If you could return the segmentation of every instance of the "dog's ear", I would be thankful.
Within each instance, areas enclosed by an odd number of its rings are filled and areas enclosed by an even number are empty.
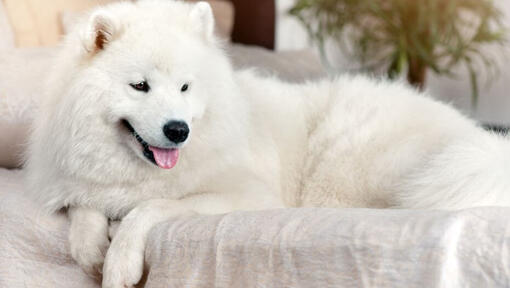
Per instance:
[[[201,1],[195,4],[190,13],[192,23],[194,29],[202,35],[205,39],[209,41],[213,39],[214,27],[214,19],[211,7],[209,3]]]
[[[99,11],[94,13],[90,16],[88,24],[85,32],[84,39],[84,46],[87,52],[96,52],[104,49],[108,43],[112,41],[114,37],[116,37],[119,32],[120,28],[117,22],[113,16],[108,13],[104,11]]]

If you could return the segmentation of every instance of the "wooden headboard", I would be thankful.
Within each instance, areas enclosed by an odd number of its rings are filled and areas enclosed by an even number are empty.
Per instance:
[[[268,48],[269,49],[274,49],[275,37],[275,23],[276,13],[275,0],[229,0],[234,4],[235,14],[235,20],[232,37],[233,42],[250,45],[256,45]]]

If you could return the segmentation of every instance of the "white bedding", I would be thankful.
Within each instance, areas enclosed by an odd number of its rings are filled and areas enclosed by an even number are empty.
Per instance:
[[[357,209],[318,209],[305,208],[252,212],[238,212],[222,215],[178,218],[161,224],[151,231],[145,259],[149,268],[145,287],[386,287],[510,287],[510,227],[509,222],[510,208],[479,208],[455,212]],[[23,196],[22,180],[23,172],[0,169],[0,287],[99,287],[98,283],[87,277],[73,261],[68,253],[66,218],[62,215],[47,216],[36,212],[34,204]]]

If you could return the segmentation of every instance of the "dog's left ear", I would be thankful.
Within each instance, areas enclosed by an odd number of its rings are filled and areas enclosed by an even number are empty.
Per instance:
[[[201,1],[195,4],[190,13],[190,17],[192,22],[193,28],[199,33],[208,41],[213,40],[214,28],[214,19],[211,7],[209,3]]]
[[[83,40],[86,51],[90,53],[99,51],[105,49],[106,45],[114,39],[120,31],[120,27],[116,22],[113,16],[108,13],[104,11],[98,11],[90,16],[86,31],[84,31]]]

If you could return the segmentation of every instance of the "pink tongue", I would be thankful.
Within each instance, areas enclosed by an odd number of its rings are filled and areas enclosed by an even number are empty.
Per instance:
[[[159,167],[165,169],[169,169],[173,168],[176,164],[178,159],[179,154],[179,150],[177,149],[164,149],[151,146],[150,145],[148,149],[152,151],[156,162]]]

